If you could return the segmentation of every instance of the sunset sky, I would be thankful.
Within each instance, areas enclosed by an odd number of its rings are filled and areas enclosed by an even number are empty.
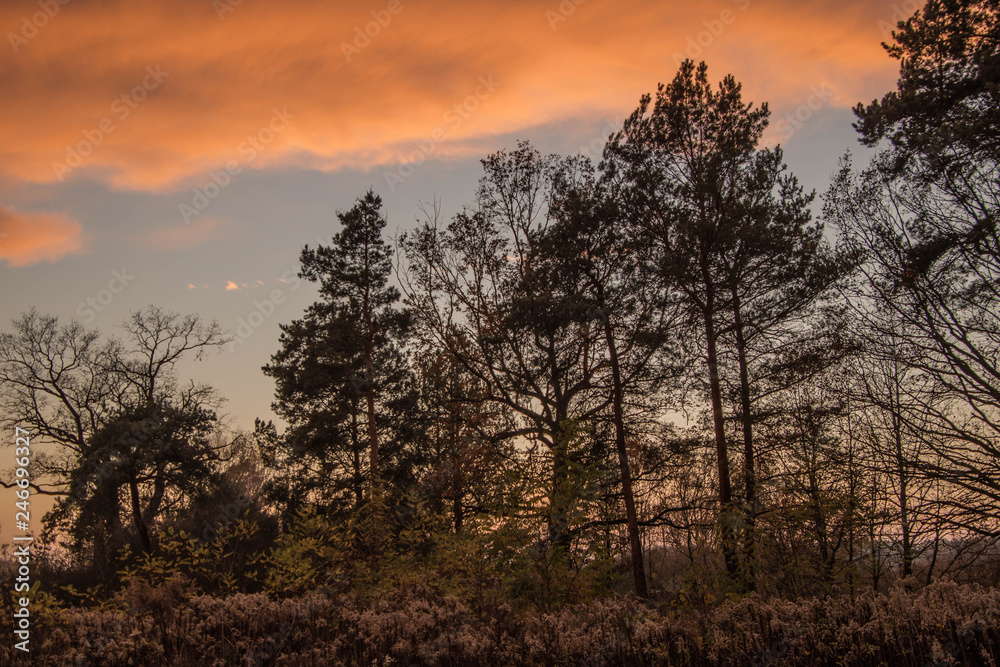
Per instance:
[[[545,152],[599,154],[604,139],[657,83],[671,80],[683,56],[707,60],[712,81],[731,73],[743,83],[746,100],[769,103],[773,114],[767,141],[784,145],[788,164],[807,186],[822,192],[844,151],[861,152],[851,127],[851,107],[892,89],[898,70],[879,45],[895,20],[911,13],[913,0],[721,0],[706,2],[376,0],[372,2],[231,0],[168,2],[105,0],[39,0],[0,4],[0,277],[0,328],[29,307],[111,332],[129,311],[151,304],[216,320],[238,336],[237,343],[204,361],[185,365],[186,375],[210,383],[230,400],[225,409],[236,426],[251,427],[255,417],[271,418],[272,382],[259,371],[278,348],[278,324],[299,317],[316,292],[295,278],[300,249],[337,232],[336,214],[371,186],[386,202],[390,232],[413,225],[420,202],[439,197],[448,216],[471,199],[483,156],[527,139]]]

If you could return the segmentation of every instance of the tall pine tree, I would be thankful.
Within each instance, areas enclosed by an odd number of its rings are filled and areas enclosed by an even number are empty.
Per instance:
[[[319,300],[310,306],[303,318],[282,326],[281,347],[263,371],[276,380],[275,411],[291,424],[279,462],[291,477],[278,487],[284,488],[289,509],[302,502],[359,506],[387,480],[398,486],[414,472],[405,452],[412,423],[402,417],[416,399],[415,387],[402,344],[408,327],[408,313],[396,307],[400,292],[389,284],[392,267],[392,249],[381,235],[386,224],[381,198],[369,190],[350,210],[337,214],[342,226],[329,245],[302,249],[300,277],[319,284]]]

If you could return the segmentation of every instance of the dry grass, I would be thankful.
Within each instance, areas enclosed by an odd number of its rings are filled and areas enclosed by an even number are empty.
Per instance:
[[[754,595],[721,603],[707,612],[696,613],[676,602],[659,606],[618,598],[564,608],[560,612],[515,611],[504,604],[476,615],[458,598],[414,586],[394,590],[366,604],[350,597],[313,594],[297,599],[274,600],[263,594],[231,596],[223,599],[193,594],[180,580],[154,589],[134,581],[109,610],[53,608],[34,613],[31,664],[46,665],[412,665],[939,665],[957,664],[996,665],[1000,656],[1000,591],[942,581],[913,592],[900,585],[885,594],[867,593],[856,598],[810,599],[796,602],[762,599]],[[0,646],[0,662],[10,664],[12,649],[9,641]],[[10,610],[3,610],[3,626],[10,626]]]

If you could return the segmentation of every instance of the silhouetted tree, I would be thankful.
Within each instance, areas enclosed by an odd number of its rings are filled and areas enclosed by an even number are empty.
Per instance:
[[[754,435],[755,403],[766,395],[765,384],[780,378],[781,387],[806,378],[830,361],[827,353],[839,349],[823,336],[836,328],[814,326],[837,282],[850,270],[850,258],[832,251],[824,244],[822,225],[811,222],[809,206],[814,196],[805,194],[793,175],[787,174],[781,150],[757,148],[770,115],[766,103],[757,108],[743,102],[740,84],[728,75],[715,90],[709,85],[706,65],[685,61],[671,84],[659,88],[655,101],[647,94],[605,150],[605,170],[627,209],[637,244],[651,247],[665,289],[678,293],[703,341],[719,474],[720,524],[726,568],[734,579],[740,578],[735,535],[741,523],[746,551],[744,584],[753,587],[755,516],[759,510]],[[734,408],[743,444],[743,511],[734,501],[729,465],[724,388],[727,372],[736,386]],[[731,356],[736,366],[729,372],[724,361]]]
[[[619,203],[596,177],[588,159],[568,159],[556,173],[552,209],[555,222],[538,238],[539,256],[528,276],[542,289],[560,293],[583,304],[593,327],[599,332],[600,357],[607,360],[606,372],[597,379],[608,394],[611,409],[609,417],[613,430],[635,589],[640,598],[648,596],[633,482],[636,462],[630,462],[629,444],[642,436],[642,425],[656,410],[652,399],[675,372],[676,351],[672,349],[672,330],[677,314],[676,303],[671,303],[656,283],[654,267],[629,234]]]
[[[836,224],[846,240],[864,254],[863,279],[857,284],[851,303],[876,356],[884,341],[896,341],[900,395],[889,409],[907,437],[921,442],[923,455],[908,461],[921,475],[945,484],[940,496],[949,522],[960,530],[996,535],[1000,530],[991,507],[1000,500],[1000,375],[995,364],[1000,350],[1000,291],[996,277],[1000,268],[1000,240],[996,224],[1000,199],[997,85],[1000,74],[1000,13],[996,2],[932,1],[895,31],[887,52],[902,63],[898,87],[879,102],[856,107],[862,142],[883,148],[863,171],[855,171],[848,158],[827,194],[826,216]]]
[[[216,322],[204,324],[198,316],[183,316],[152,306],[134,313],[121,325],[128,335],[125,342],[112,339],[101,344],[98,332],[88,332],[76,322],[60,328],[56,319],[30,312],[15,323],[15,333],[0,336],[0,383],[4,384],[5,414],[23,424],[29,424],[40,438],[58,445],[54,454],[38,457],[41,470],[55,476],[59,499],[45,524],[64,528],[74,537],[77,553],[90,543],[102,562],[120,542],[118,530],[129,522],[142,550],[150,554],[155,542],[152,528],[165,512],[179,512],[198,495],[211,489],[219,450],[209,439],[216,430],[215,410],[222,402],[211,388],[204,385],[179,386],[175,365],[188,354],[196,357],[227,342]]]
[[[380,198],[369,190],[350,210],[337,214],[343,229],[333,236],[331,246],[304,247],[300,277],[318,283],[320,300],[310,306],[303,318],[282,326],[281,348],[263,370],[276,381],[275,411],[290,423],[274,462],[290,484],[277,480],[272,484],[285,489],[289,511],[304,501],[328,505],[346,491],[357,510],[365,499],[377,493],[384,478],[398,487],[414,472],[411,462],[402,461],[412,454],[413,433],[419,430],[419,419],[410,410],[416,403],[415,387],[404,347],[409,315],[396,306],[400,292],[389,284],[392,267],[392,249],[381,235],[386,223]]]
[[[487,400],[483,385],[447,350],[424,348],[414,354],[414,364],[420,390],[419,410],[425,427],[421,443],[425,464],[422,474],[423,495],[430,500],[435,511],[449,513],[455,534],[463,532],[467,518],[485,516],[487,521],[497,508],[497,494],[502,494],[510,459],[516,455],[509,441],[496,438],[494,434],[503,429],[508,420],[500,407]]]
[[[544,157],[523,142],[515,151],[497,153],[482,161],[484,170],[474,207],[461,212],[445,227],[435,215],[400,241],[408,263],[402,283],[422,336],[431,346],[447,351],[484,390],[483,400],[496,404],[515,418],[494,435],[500,439],[522,438],[532,447],[541,447],[550,464],[545,515],[550,545],[559,553],[566,553],[574,539],[572,524],[579,512],[580,487],[574,476],[591,459],[579,444],[579,426],[595,419],[610,406],[610,396],[594,390],[606,362],[600,353],[603,334],[592,326],[591,303],[577,295],[550,290],[534,274],[535,265],[545,260],[538,241],[553,221],[551,194],[558,157]]]

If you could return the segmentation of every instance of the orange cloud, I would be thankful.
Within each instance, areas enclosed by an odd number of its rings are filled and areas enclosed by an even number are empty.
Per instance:
[[[232,281],[227,281],[225,288],[228,291],[241,291],[240,286],[236,283]]]
[[[79,252],[84,248],[85,239],[81,224],[64,214],[24,213],[0,205],[0,258],[15,267],[21,267],[45,261],[54,262],[69,254]]]
[[[886,22],[893,17],[893,0],[850,4],[828,0],[721,0],[705,3],[510,0],[503,3],[470,3],[453,0],[400,1],[389,14],[387,2],[357,3],[304,0],[293,7],[272,1],[243,2],[218,15],[216,2],[175,3],[77,0],[66,5],[11,57],[0,59],[4,93],[0,100],[0,176],[44,184],[89,176],[119,188],[161,191],[199,186],[252,169],[292,166],[331,170],[394,164],[421,150],[428,159],[483,154],[497,135],[612,115],[618,119],[635,107],[640,94],[673,77],[679,56],[707,60],[716,79],[732,71],[755,102],[769,100],[776,111],[791,110],[808,101],[813,86],[828,86],[833,92],[823,103],[844,108],[881,94],[893,84],[897,67],[879,47]],[[0,8],[0,35],[20,30],[26,5],[3,4]]]
[[[199,221],[196,217],[191,223],[155,230],[140,237],[142,242],[160,249],[173,250],[187,250],[222,237],[228,222],[217,218],[206,218]]]

